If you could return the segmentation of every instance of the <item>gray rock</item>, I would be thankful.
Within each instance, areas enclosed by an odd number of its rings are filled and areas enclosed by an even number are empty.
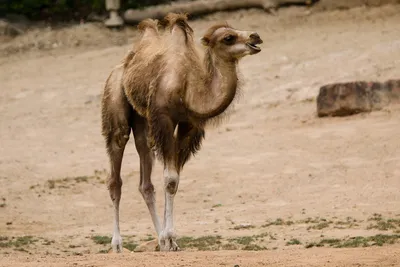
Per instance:
[[[366,82],[355,82],[353,83],[341,83],[331,84],[325,85],[321,87],[317,99],[317,112],[319,117],[326,116],[344,116],[349,115],[360,112],[366,111],[370,111],[371,107],[368,95]]]
[[[361,81],[342,83],[337,83],[325,85],[320,88],[317,98],[317,113],[319,117],[330,116],[346,116],[362,112],[368,112],[374,110],[378,110],[392,103],[400,102],[400,80],[390,80],[384,83],[374,82],[369,82]]]

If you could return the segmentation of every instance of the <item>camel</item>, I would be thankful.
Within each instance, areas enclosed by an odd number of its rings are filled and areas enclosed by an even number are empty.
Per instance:
[[[236,96],[239,84],[237,70],[238,61],[245,56],[258,54],[261,50],[257,45],[263,42],[257,33],[235,29],[226,23],[218,24],[209,28],[200,40],[205,48],[202,55],[195,46],[193,29],[189,26],[187,14],[170,13],[162,21],[146,19],[138,24],[138,28],[141,33],[141,38],[134,51],[129,52],[122,62],[113,69],[106,81],[102,101],[102,130],[110,163],[110,173],[107,184],[114,209],[114,229],[111,245],[114,252],[122,252],[122,241],[119,224],[119,207],[121,196],[122,179],[120,173],[124,150],[132,130],[136,148],[140,161],[140,177],[139,190],[148,208],[157,235],[160,251],[179,251],[174,228],[173,217],[174,197],[177,193],[181,171],[184,165],[200,148],[205,135],[205,125],[221,116],[228,108]],[[164,220],[161,226],[155,204],[155,193],[151,178],[153,165],[156,158],[164,165],[164,187],[165,199]]]

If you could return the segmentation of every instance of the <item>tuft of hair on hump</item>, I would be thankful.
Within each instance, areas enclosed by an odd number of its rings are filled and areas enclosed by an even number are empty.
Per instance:
[[[124,68],[126,68],[135,55],[135,52],[133,50],[129,50],[131,51],[128,51],[127,55],[123,58],[121,63],[123,64]]]
[[[228,28],[233,29],[233,27],[226,22],[222,22],[217,24],[216,24],[207,29],[207,30],[201,39],[201,40],[204,45],[209,45],[213,39],[213,35],[215,32],[216,31],[221,28]]]
[[[137,27],[139,31],[143,32],[146,28],[152,28],[156,30],[158,30],[159,22],[157,19],[145,19],[139,23]]]
[[[188,14],[186,13],[168,13],[164,18],[166,26],[171,29],[175,25],[179,26],[181,29],[187,33],[191,34],[193,33],[193,29],[191,28],[187,22],[188,20]]]

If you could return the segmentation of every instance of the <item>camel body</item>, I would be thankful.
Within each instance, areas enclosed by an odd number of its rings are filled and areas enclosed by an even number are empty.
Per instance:
[[[110,175],[107,184],[114,208],[114,231],[112,241],[112,248],[118,252],[122,251],[122,240],[119,227],[119,207],[122,183],[120,172],[125,146],[132,130],[140,162],[140,182],[139,189],[148,207],[159,241],[160,249],[164,251],[178,250],[173,223],[173,211],[174,197],[178,188],[180,172],[189,158],[199,150],[205,134],[204,128],[207,122],[222,114],[229,106],[235,97],[238,85],[237,64],[240,58],[261,52],[257,45],[263,42],[256,33],[237,30],[226,24],[219,24],[209,28],[201,40],[206,49],[202,57],[196,49],[193,38],[193,29],[188,25],[186,14],[168,14],[165,19],[165,31],[159,32],[160,24],[157,20],[146,19],[137,26],[142,33],[142,37],[135,50],[128,53],[121,63],[113,69],[106,82],[102,102],[102,133],[105,138],[106,146],[110,161]],[[162,227],[155,208],[155,194],[151,176],[155,153],[164,165],[165,209]]]

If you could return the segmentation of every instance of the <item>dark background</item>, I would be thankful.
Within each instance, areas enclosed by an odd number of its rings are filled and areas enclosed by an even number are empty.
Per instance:
[[[90,13],[103,14],[106,12],[105,7],[105,0],[0,0],[0,18],[10,14],[19,15],[23,15],[32,20],[70,21],[75,20],[86,19]],[[152,5],[169,3],[174,0],[121,0],[121,11],[129,8],[133,8],[137,9]]]

